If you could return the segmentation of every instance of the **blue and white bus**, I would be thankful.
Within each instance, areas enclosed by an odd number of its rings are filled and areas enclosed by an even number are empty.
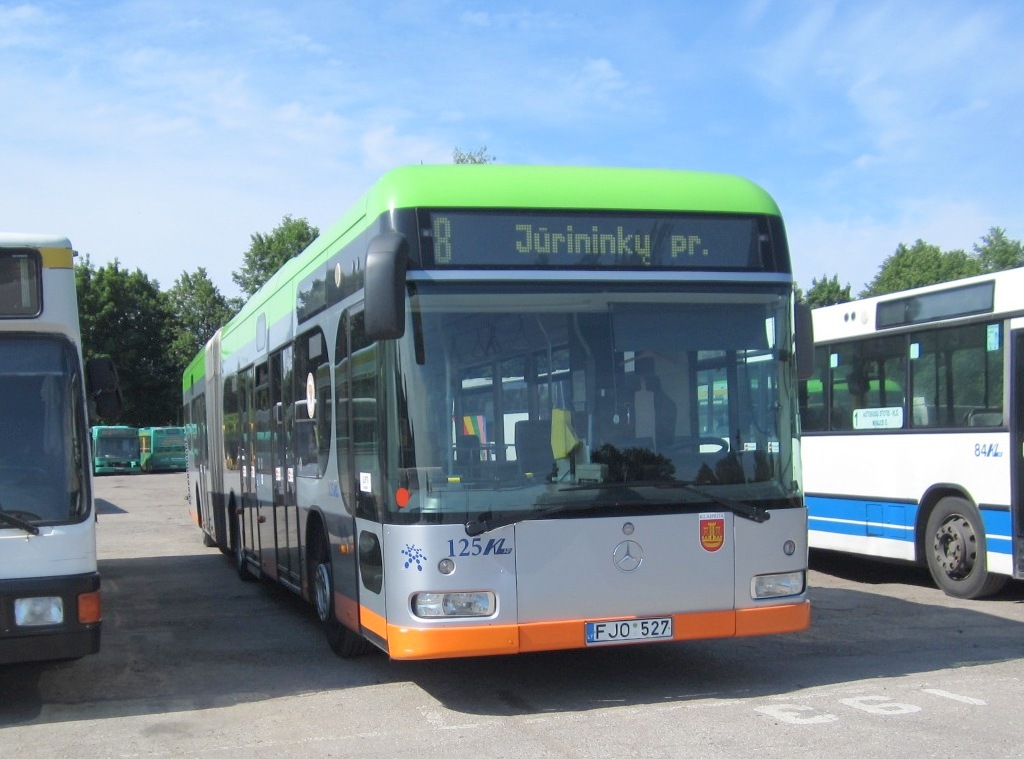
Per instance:
[[[1021,475],[1024,410],[1024,268],[821,308],[814,311],[815,373],[801,388],[802,447],[811,547],[926,564],[938,587],[953,597],[978,598],[995,593],[1010,577],[1024,578],[1024,482]]]

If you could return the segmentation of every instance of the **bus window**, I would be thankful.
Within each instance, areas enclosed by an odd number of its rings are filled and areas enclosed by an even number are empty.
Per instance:
[[[297,476],[306,477],[322,477],[327,468],[330,448],[331,400],[330,366],[323,332],[318,328],[299,337],[296,342],[294,438]]]
[[[831,429],[898,429],[905,426],[903,381],[905,372],[905,343],[903,337],[887,337],[834,346],[830,355],[832,408],[831,413]]]
[[[913,400],[913,427],[997,427],[1003,425],[1003,344],[1000,324],[979,324],[912,334],[910,341],[911,377]]]

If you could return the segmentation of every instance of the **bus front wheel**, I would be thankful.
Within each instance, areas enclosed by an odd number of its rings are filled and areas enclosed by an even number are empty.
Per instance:
[[[996,593],[1005,583],[1008,577],[988,572],[987,567],[987,551],[984,534],[984,526],[978,509],[965,498],[951,496],[941,499],[927,518],[925,552],[929,570],[937,586],[950,596],[966,599],[977,599]]]
[[[369,643],[339,622],[335,614],[334,599],[333,576],[329,544],[326,537],[321,532],[316,539],[308,569],[312,575],[310,582],[315,612],[324,630],[329,644],[333,652],[344,659],[362,655],[370,650]]]

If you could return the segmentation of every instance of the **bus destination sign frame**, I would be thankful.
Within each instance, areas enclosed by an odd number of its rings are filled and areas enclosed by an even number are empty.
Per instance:
[[[731,214],[611,213],[437,210],[426,212],[421,221],[425,268],[575,269],[775,271],[767,216]]]

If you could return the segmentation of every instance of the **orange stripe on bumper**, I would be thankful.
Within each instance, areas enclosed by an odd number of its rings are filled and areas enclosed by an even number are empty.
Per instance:
[[[388,654],[395,659],[427,659],[512,654],[519,652],[519,628],[515,625],[498,625],[449,628],[413,628],[395,625],[387,625]]]
[[[740,610],[736,611],[736,636],[742,636],[796,632],[807,630],[810,625],[811,606],[809,600],[802,603],[779,606]]]
[[[495,655],[567,649],[586,647],[584,626],[585,619],[515,625],[485,625],[456,627],[418,628],[386,624],[388,652],[393,659],[427,659]],[[751,609],[675,614],[673,640],[677,641],[796,632],[807,629],[810,623],[810,602],[803,601],[796,604]],[[380,627],[383,619],[362,607],[362,625],[383,637]]]
[[[359,606],[359,624],[371,632],[386,640],[391,626],[387,625],[387,620],[364,606]]]

